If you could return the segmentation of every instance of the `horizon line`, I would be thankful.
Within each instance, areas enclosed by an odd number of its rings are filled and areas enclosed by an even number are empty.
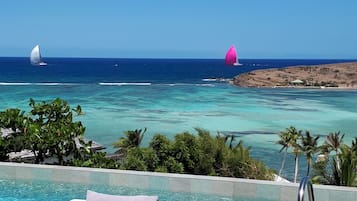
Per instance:
[[[141,60],[141,59],[164,60],[224,60],[224,58],[197,58],[181,57],[177,58],[173,57],[126,57],[64,57],[58,56],[60,57],[41,57],[45,59],[47,58],[50,59],[137,59]],[[357,58],[277,58],[271,57],[273,58],[239,58],[239,60],[340,60],[357,61]],[[0,58],[27,58],[29,57],[21,56],[0,56]]]

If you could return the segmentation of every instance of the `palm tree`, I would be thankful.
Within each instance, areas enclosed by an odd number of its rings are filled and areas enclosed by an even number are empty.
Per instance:
[[[292,145],[293,149],[295,165],[294,182],[295,183],[297,182],[298,168],[298,157],[299,153],[300,153],[298,144],[298,140],[301,136],[302,131],[300,130],[298,130],[294,127],[290,127],[290,134],[292,135],[291,137],[290,144]]]
[[[126,153],[127,150],[134,147],[139,147],[141,143],[147,128],[143,129],[145,130],[139,129],[137,129],[133,131],[127,131],[123,134],[125,134],[125,137],[122,137],[117,141],[113,143],[113,147],[119,149],[114,153]]]
[[[281,176],[282,171],[285,165],[287,153],[289,148],[291,147],[290,141],[291,139],[291,135],[289,131],[289,128],[287,128],[286,131],[280,132],[279,137],[281,138],[275,143],[282,145],[282,147],[279,152],[281,153],[284,149],[285,150],[284,154],[283,159],[280,170],[278,175]]]
[[[232,149],[233,149],[233,143],[235,139],[236,136],[232,134],[230,135],[226,135],[225,138],[225,142],[227,142],[230,137],[229,148]]]
[[[333,133],[329,133],[329,134],[326,139],[324,145],[322,145],[321,149],[326,152],[328,153],[332,151],[335,151],[336,161],[337,170],[340,171],[340,165],[339,154],[339,150],[343,142],[343,139],[345,134],[342,134],[341,138],[340,135],[340,131]]]
[[[353,149],[348,146],[344,144],[340,146],[341,153],[339,154],[340,156],[341,163],[340,180],[340,185],[347,186],[356,186],[357,182],[357,158],[357,154]]]
[[[299,145],[301,151],[306,155],[308,167],[307,172],[307,176],[309,175],[310,169],[312,162],[312,157],[318,150],[317,142],[320,136],[313,137],[311,136],[309,131],[305,131],[305,136],[301,136],[301,145]]]
[[[352,140],[352,146],[351,147],[352,151],[353,151],[357,153],[357,137],[354,138],[356,139]]]
[[[299,138],[300,138],[302,132],[301,130],[297,130],[295,127],[291,126],[289,128],[285,128],[287,129],[278,136],[282,139],[277,142],[277,143],[282,145],[283,146],[281,150],[279,151],[286,149],[286,151],[291,147],[293,148],[293,152],[295,156],[295,167],[294,182],[296,183],[298,171],[298,161],[299,147],[297,143]],[[285,161],[285,155],[284,158],[282,165],[282,169],[283,168]],[[281,172],[282,171],[279,171],[279,175]]]

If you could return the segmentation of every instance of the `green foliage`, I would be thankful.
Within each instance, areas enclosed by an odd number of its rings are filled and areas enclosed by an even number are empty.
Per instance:
[[[174,157],[170,156],[166,161],[165,160],[162,167],[166,167],[167,172],[172,173],[183,173],[185,172],[183,164],[177,161]]]
[[[121,167],[123,169],[131,170],[146,171],[148,170],[147,163],[146,165],[147,160],[144,160],[148,158],[147,157],[144,152],[145,152],[144,150],[137,147],[135,147],[128,149],[127,152],[124,162]]]
[[[357,154],[357,138],[356,136],[354,140],[352,140],[352,143],[351,147],[352,151],[356,152]]]
[[[312,158],[315,153],[318,152],[319,149],[317,145],[317,142],[319,138],[319,136],[315,137],[312,137],[309,131],[305,131],[305,137],[303,134],[301,137],[301,145],[299,145],[300,149],[305,155],[307,159],[308,168],[307,173],[307,175],[309,175],[310,169],[310,167],[312,163]]]
[[[233,147],[233,146],[236,136],[232,134],[233,135],[226,135],[224,136],[225,142],[226,144],[229,140],[229,148],[232,149]]]
[[[194,174],[195,172],[195,168],[199,161],[199,149],[196,137],[194,135],[187,132],[182,133],[175,136],[175,139],[172,145],[172,149],[171,151],[172,155],[178,162],[183,164],[185,172],[185,173]]]
[[[148,171],[154,171],[158,165],[159,164],[159,160],[154,150],[150,148],[143,148],[141,149],[142,153],[142,159],[145,163]]]
[[[8,140],[4,139],[1,136],[0,139],[0,161],[3,161],[8,160],[8,153],[10,152],[8,148],[9,145]]]
[[[115,169],[119,168],[119,164],[114,161],[115,160],[105,158],[105,153],[101,152],[96,152],[88,155],[84,158],[78,159],[74,159],[69,165],[80,167],[102,168]]]
[[[235,146],[233,148],[228,154],[224,162],[222,176],[240,177],[247,178],[257,179],[258,178],[263,178],[267,179],[268,174],[267,170],[264,165],[256,160],[250,158],[250,152],[249,154],[250,147],[245,148],[242,141],[238,141],[240,142]]]
[[[3,161],[8,160],[8,153],[21,151],[24,147],[24,139],[23,135],[21,135],[25,129],[24,126],[25,122],[27,121],[27,117],[24,115],[24,111],[20,111],[19,109],[7,109],[4,111],[0,112],[0,128],[8,128],[11,133],[4,137],[0,137],[0,160]]]
[[[171,147],[171,143],[169,139],[166,136],[158,134],[156,135],[154,135],[149,145],[150,149],[151,147],[155,152],[158,159],[159,164],[161,164],[166,161],[167,161],[170,155]]]
[[[158,159],[158,164],[156,168],[153,170],[156,172],[162,172],[179,173],[183,173],[184,169],[183,164],[175,160],[175,158],[171,156],[172,148],[172,144],[171,142],[167,137],[163,135],[157,134],[152,139],[150,143],[149,147],[153,149]]]
[[[244,149],[243,144],[241,140],[233,149],[229,149],[231,150],[227,155],[225,158],[223,165],[222,172],[222,176],[235,177],[244,177],[244,175],[247,175],[247,171],[250,171],[247,169],[248,165],[248,164],[246,159],[249,158],[249,149]]]
[[[285,131],[279,133],[280,140],[275,143],[282,145],[282,147],[280,150],[280,152],[284,150],[287,152],[289,148],[292,148],[292,153],[294,154],[295,168],[294,181],[296,184],[298,172],[298,156],[300,153],[300,148],[298,142],[302,135],[302,131],[301,130],[297,130],[295,127],[291,126],[290,127],[285,129]],[[279,176],[280,174],[285,162],[285,156],[284,158],[281,170],[279,172]]]
[[[250,158],[250,152],[249,154],[250,147],[245,148],[242,141],[239,142],[232,150],[225,159],[223,173],[222,171],[223,176],[240,177],[244,178],[257,179],[266,179],[273,180],[273,171],[266,168],[264,164],[257,160]]]
[[[18,109],[8,109],[3,112],[0,112],[0,128],[8,128],[12,130],[11,134],[3,139],[1,139],[0,152],[1,158],[5,159],[4,157],[7,153],[27,149],[31,150],[35,156],[35,163],[44,163],[45,158],[53,156],[58,159],[58,164],[64,164],[66,157],[69,157],[70,155],[79,156],[78,150],[76,144],[75,139],[79,139],[80,145],[82,141],[80,140],[84,133],[85,129],[80,122],[73,122],[73,115],[67,102],[58,98],[49,103],[43,102],[37,103],[31,98],[29,104],[31,108],[31,111],[29,115],[25,115],[25,112],[21,111]],[[80,105],[76,110],[81,111]]]
[[[341,185],[348,186],[356,186],[357,184],[357,179],[356,175],[357,171],[357,153],[351,149],[352,148],[348,146],[344,144],[344,145],[341,146],[341,152],[340,156],[341,164]]]
[[[217,135],[213,142],[215,144],[213,144],[216,150],[214,154],[214,161],[213,166],[217,175],[221,175],[223,173],[221,173],[222,171],[225,159],[225,158],[231,150],[232,149],[227,149],[226,145],[226,141],[224,137],[222,137],[219,135]]]
[[[336,183],[333,179],[332,175],[330,171],[332,171],[332,168],[329,168],[328,165],[330,164],[328,160],[329,160],[328,158],[317,162],[313,164],[312,181],[313,183],[320,184],[336,184]]]
[[[32,151],[36,157],[35,163],[42,163],[47,156],[55,156],[58,160],[58,164],[65,164],[65,158],[72,154],[79,155],[75,139],[83,136],[85,129],[80,122],[73,122],[73,114],[67,102],[58,98],[49,103],[45,102],[36,103],[33,99],[30,99],[30,104],[32,117],[26,126],[27,145]]]
[[[353,140],[351,147],[347,145],[342,143],[344,135],[340,136],[340,132],[336,132],[334,133],[330,133],[327,137],[324,144],[322,145],[320,149],[322,153],[328,155],[332,150],[335,154],[331,156],[327,157],[323,160],[318,162],[314,165],[313,180],[316,183],[333,185],[344,186],[357,186],[357,152],[356,145],[357,139]]]
[[[145,128],[144,130],[140,129],[139,130],[137,129],[133,131],[130,130],[125,132],[125,136],[120,138],[119,140],[113,143],[113,147],[119,149],[115,152],[118,153],[123,153],[125,154],[128,149],[136,147],[139,147],[141,143],[145,133],[147,129]]]
[[[208,131],[196,128],[197,136],[186,132],[176,135],[172,143],[168,138],[162,135],[155,135],[150,143],[149,148],[140,148],[136,147],[128,149],[121,168],[133,170],[141,170],[176,173],[185,173],[207,175],[212,175],[249,178],[266,179],[272,179],[272,171],[267,169],[263,163],[249,157],[249,147],[245,149],[242,142],[231,148],[226,143],[227,138],[219,136],[213,138]]]
[[[339,135],[341,134],[339,130],[338,132],[330,133],[329,134],[326,138],[326,139],[324,143],[320,148],[322,152],[328,152],[335,151],[336,155],[337,154],[340,147],[343,143],[343,139],[345,135],[346,134]]]
[[[196,166],[194,172],[195,174],[212,175],[216,175],[216,168],[222,168],[223,158],[219,158],[220,154],[221,153],[217,153],[222,151],[221,147],[219,147],[218,140],[211,137],[208,131],[203,130],[197,128],[196,130],[198,133],[197,143],[198,147],[198,161],[199,161]]]
[[[13,134],[17,134],[22,132],[24,128],[24,124],[27,119],[25,115],[23,114],[26,112],[20,110],[16,108],[17,109],[6,109],[5,111],[1,112],[0,113],[0,128],[10,128],[13,132]]]

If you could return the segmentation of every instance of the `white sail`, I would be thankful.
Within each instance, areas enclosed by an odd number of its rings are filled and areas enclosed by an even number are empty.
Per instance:
[[[39,45],[36,45],[32,50],[30,56],[30,58],[31,64],[36,65],[44,66],[47,65],[46,63],[42,61],[41,52],[40,54],[40,49]]]

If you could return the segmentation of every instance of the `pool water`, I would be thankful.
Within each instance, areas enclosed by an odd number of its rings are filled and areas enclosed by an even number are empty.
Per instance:
[[[72,199],[85,199],[87,189],[88,190],[92,190],[98,192],[119,195],[158,195],[160,201],[232,201],[254,201],[251,199],[243,199],[227,197],[209,195],[189,193],[180,193],[157,190],[147,190],[132,188],[115,186],[99,185],[88,185],[68,183],[59,183],[43,181],[29,180],[16,180],[0,179],[0,201],[69,201]]]

